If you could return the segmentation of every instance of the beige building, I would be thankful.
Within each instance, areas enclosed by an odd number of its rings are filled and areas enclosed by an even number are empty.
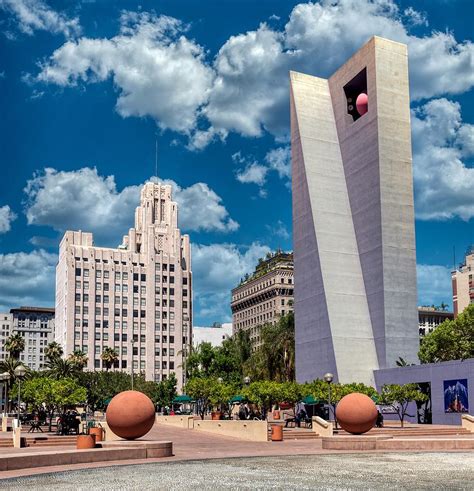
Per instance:
[[[451,312],[433,307],[422,306],[418,308],[419,324],[419,328],[420,342],[421,338],[430,333],[437,327],[446,320],[452,320],[454,316],[453,312]]]
[[[10,335],[19,333],[25,340],[25,349],[20,355],[20,361],[33,370],[41,370],[45,368],[46,360],[44,354],[44,350],[48,344],[54,340],[55,311],[54,308],[35,307],[21,307],[11,309],[10,313],[0,314],[0,360],[4,360],[8,356],[8,352],[4,349],[4,344]]]
[[[474,244],[467,249],[464,262],[457,269],[452,272],[452,280],[453,302],[454,315],[455,317],[465,309],[470,304],[474,303]]]
[[[167,378],[174,371],[180,388],[183,384],[182,362],[192,343],[192,280],[189,235],[181,235],[178,226],[178,206],[172,199],[171,186],[149,182],[142,188],[140,205],[135,211],[135,225],[123,239],[123,243],[117,249],[95,247],[92,233],[67,231],[61,242],[56,277],[56,341],[62,345],[66,355],[79,348],[89,356],[88,369],[102,369],[103,365],[100,357],[105,347],[113,347],[119,356],[114,369],[137,373],[143,372],[148,380],[160,381]]]
[[[293,254],[278,251],[274,254],[269,254],[265,260],[261,260],[252,275],[246,276],[237,287],[232,290],[232,298],[231,305],[233,317],[233,332],[244,330],[249,332],[250,338],[255,348],[261,344],[260,327],[266,324],[275,324],[280,317],[293,310],[294,283],[293,278]]]

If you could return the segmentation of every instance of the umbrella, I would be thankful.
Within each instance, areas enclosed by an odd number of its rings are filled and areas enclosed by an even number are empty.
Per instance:
[[[320,401],[315,399],[314,398],[313,396],[309,395],[308,395],[301,401],[305,404],[310,405],[315,405],[320,403]]]
[[[174,404],[178,404],[191,403],[192,401],[192,399],[187,395],[183,394],[175,397],[172,402]]]
[[[240,403],[244,401],[246,399],[242,396],[240,395],[236,395],[238,396],[235,396],[231,399],[230,399],[229,403],[232,404]]]

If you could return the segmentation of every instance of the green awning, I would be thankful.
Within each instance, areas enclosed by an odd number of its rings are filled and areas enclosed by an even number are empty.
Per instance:
[[[113,398],[109,398],[104,401],[104,405],[106,405],[110,404],[110,403],[112,399]]]
[[[172,402],[174,404],[187,403],[191,403],[192,401],[192,399],[187,395],[183,394],[175,397]]]
[[[371,398],[376,405],[379,401],[379,396],[380,395],[376,394],[372,396],[371,397]]]
[[[241,403],[241,402],[246,401],[245,400],[244,396],[238,395],[236,396],[235,396],[231,399],[229,401],[230,404]]]
[[[301,401],[305,404],[310,405],[320,404],[320,401],[315,399],[314,398],[313,396],[309,395],[308,395]]]

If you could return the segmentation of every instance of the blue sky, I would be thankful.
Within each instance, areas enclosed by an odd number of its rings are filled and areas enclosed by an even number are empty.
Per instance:
[[[458,263],[469,244],[474,242],[474,46],[472,36],[473,5],[469,0],[391,1],[348,0],[302,3],[283,1],[158,1],[0,0],[0,159],[2,171],[0,202],[0,310],[26,304],[54,305],[54,273],[59,239],[66,228],[93,231],[97,245],[116,246],[131,225],[140,187],[154,172],[155,134],[159,145],[159,178],[173,181],[183,231],[191,235],[195,281],[195,326],[230,320],[229,291],[270,248],[291,249],[291,205],[288,136],[288,69],[327,77],[375,33],[409,45],[412,111],[419,303],[451,302],[450,272],[454,247]]]

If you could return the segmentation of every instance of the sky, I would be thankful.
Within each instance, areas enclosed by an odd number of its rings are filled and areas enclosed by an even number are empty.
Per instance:
[[[138,204],[140,187],[155,174],[155,142],[158,141],[158,176],[172,183],[182,231],[191,235],[194,282],[194,325],[230,321],[230,291],[246,273],[253,270],[259,258],[275,248],[292,249],[288,70],[295,70],[326,78],[375,34],[408,44],[411,101],[419,304],[451,303],[450,271],[474,240],[474,49],[472,23],[474,4],[469,0],[323,0],[309,4],[276,0],[171,0],[163,1],[95,0],[0,0],[0,311],[21,305],[54,306],[55,269],[59,242],[65,229],[93,231],[96,246],[117,246],[133,222],[133,210]]]

